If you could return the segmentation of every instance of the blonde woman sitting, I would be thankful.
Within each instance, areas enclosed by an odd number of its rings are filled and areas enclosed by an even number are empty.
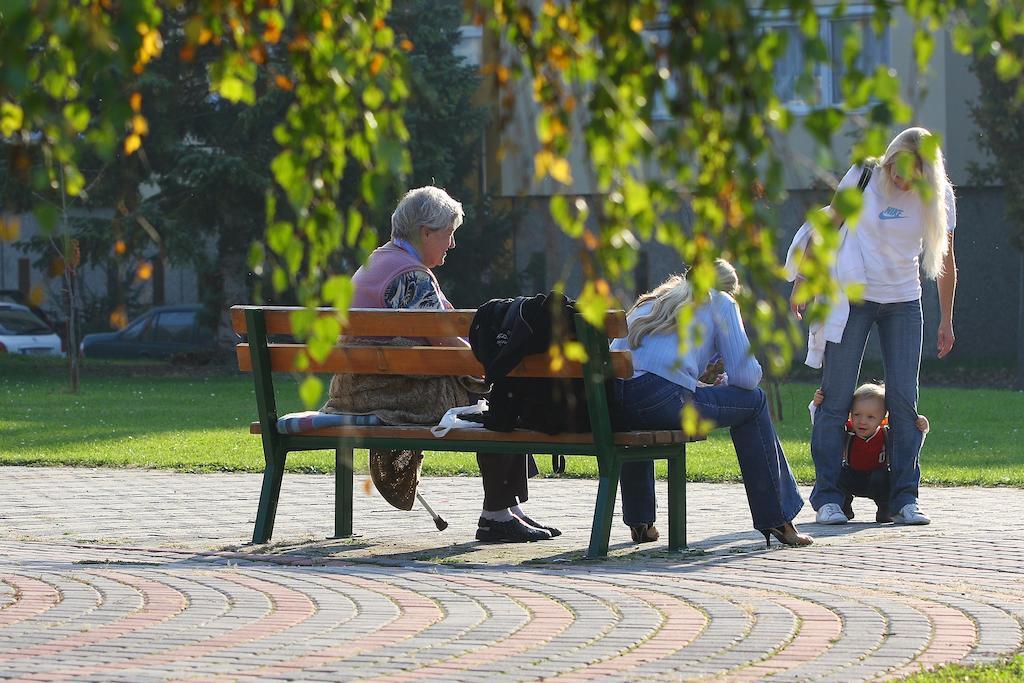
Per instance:
[[[627,316],[628,336],[612,341],[612,350],[632,350],[635,373],[630,380],[616,380],[611,404],[619,428],[633,430],[679,429],[684,405],[692,405],[702,417],[729,428],[739,462],[754,528],[763,533],[768,546],[772,536],[788,546],[800,546],[812,543],[811,537],[799,533],[792,522],[804,504],[769,415],[765,393],[757,386],[763,373],[752,353],[734,296],[739,282],[732,264],[720,259],[716,261],[719,288],[700,301],[693,301],[690,283],[684,276],[674,275],[652,291],[641,296]],[[630,528],[634,542],[641,543],[658,539],[653,461],[624,462],[620,481],[624,521]],[[718,355],[723,363],[728,382],[710,386],[697,382],[706,365]],[[676,318],[682,307],[694,307],[684,353],[680,354]]]

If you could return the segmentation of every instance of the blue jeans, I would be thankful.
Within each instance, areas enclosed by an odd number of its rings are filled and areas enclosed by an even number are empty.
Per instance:
[[[917,503],[920,478],[919,458],[924,436],[916,427],[918,396],[918,381],[922,349],[923,318],[920,300],[883,304],[867,301],[852,305],[841,343],[827,343],[823,364],[822,390],[825,397],[817,412],[812,432],[811,451],[817,478],[810,499],[815,510],[828,503],[842,504],[845,496],[839,484],[845,438],[844,426],[849,414],[852,395],[857,385],[867,341],[872,325],[877,325],[880,339],[885,380],[886,405],[890,426],[887,446],[891,470],[890,499],[891,510],[898,511],[907,503]]]
[[[780,526],[794,518],[803,506],[803,501],[771,420],[764,392],[759,388],[750,390],[727,386],[699,387],[693,392],[651,373],[629,380],[616,380],[612,404],[619,427],[632,430],[680,429],[683,403],[691,403],[702,417],[714,421],[716,425],[729,427],[739,464],[754,528],[761,530]],[[653,522],[657,518],[654,482],[654,465],[651,460],[623,463],[620,478],[623,520],[628,525]]]

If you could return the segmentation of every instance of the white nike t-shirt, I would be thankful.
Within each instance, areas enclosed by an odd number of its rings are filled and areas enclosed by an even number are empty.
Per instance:
[[[864,300],[880,303],[894,303],[918,300],[922,294],[919,258],[923,250],[923,207],[921,199],[913,189],[904,192],[896,191],[889,197],[884,197],[880,175],[882,171],[876,167],[863,194],[863,207],[858,222],[851,224],[857,231],[862,249],[867,279]],[[955,197],[951,186],[947,183],[947,229],[952,233],[956,224]],[[839,189],[856,188],[861,176],[862,166],[854,165],[846,174],[839,185]]]

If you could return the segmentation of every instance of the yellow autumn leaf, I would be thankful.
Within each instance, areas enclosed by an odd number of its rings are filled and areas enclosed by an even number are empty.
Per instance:
[[[128,321],[124,305],[120,306],[110,313],[109,318],[109,323],[112,328],[117,329],[122,329],[127,325]]]
[[[17,215],[10,214],[5,216],[0,217],[0,241],[12,242],[18,240],[20,236],[20,220]]]
[[[142,97],[141,93],[137,92],[133,92],[130,97],[130,104],[132,111],[137,114],[141,112]]]
[[[534,158],[535,168],[535,174],[537,178],[543,178],[549,171],[554,160],[554,156],[549,150],[543,149],[536,153]]]
[[[31,306],[39,307],[43,302],[45,293],[41,285],[36,285],[31,288],[28,297],[28,301]]]
[[[571,173],[571,166],[565,158],[559,157],[553,160],[550,167],[550,176],[563,185],[571,185],[573,181]]]
[[[561,350],[557,344],[552,344],[549,348],[549,367],[551,371],[556,373],[562,370],[565,364],[565,359],[562,354]]]
[[[144,136],[148,134],[148,122],[146,118],[141,115],[137,114],[132,117],[132,128],[134,133],[139,136]]]
[[[50,261],[48,268],[48,275],[51,277],[57,277],[64,274],[66,267],[66,263],[63,257],[57,256]]]
[[[130,155],[137,151],[141,145],[141,137],[134,133],[126,137],[124,144],[124,150],[126,154]]]

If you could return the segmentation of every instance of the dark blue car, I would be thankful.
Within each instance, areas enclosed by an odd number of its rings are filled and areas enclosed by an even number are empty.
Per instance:
[[[83,339],[80,346],[81,355],[88,358],[167,358],[175,354],[205,352],[215,348],[215,336],[213,320],[208,320],[201,305],[176,305],[153,308],[134,320],[124,328],[116,332],[87,334]]]

